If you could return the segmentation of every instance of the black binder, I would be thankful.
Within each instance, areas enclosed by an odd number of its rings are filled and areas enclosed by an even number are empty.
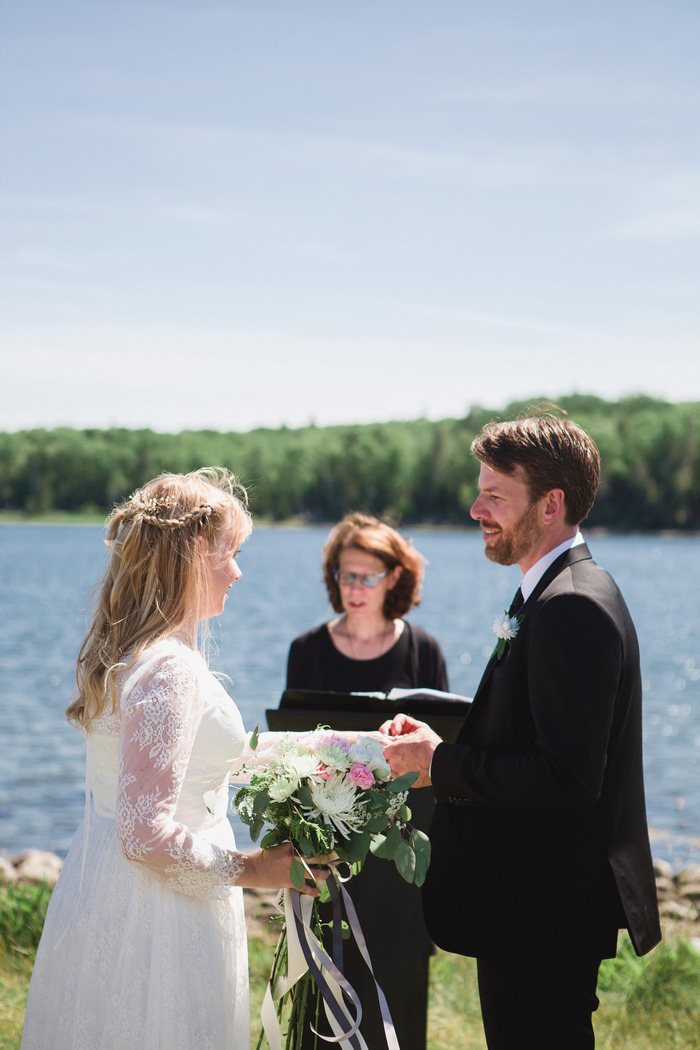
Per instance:
[[[273,731],[313,731],[319,725],[327,725],[336,730],[372,731],[399,713],[404,713],[427,723],[444,741],[453,742],[470,707],[471,698],[430,689],[394,689],[389,692],[351,693],[303,690],[285,690],[282,695],[279,708],[266,710],[268,728]]]

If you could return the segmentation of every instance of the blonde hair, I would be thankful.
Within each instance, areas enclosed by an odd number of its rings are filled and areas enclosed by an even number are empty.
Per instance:
[[[146,646],[198,621],[209,576],[208,555],[222,542],[230,541],[231,550],[237,548],[251,532],[252,524],[245,491],[225,468],[205,468],[185,474],[162,474],[134,492],[128,500],[117,506],[108,520],[107,544],[112,557],[101,585],[92,625],[80,649],[76,674],[79,695],[66,711],[68,721],[84,728],[103,713],[109,693],[116,708],[115,670],[133,664]]]

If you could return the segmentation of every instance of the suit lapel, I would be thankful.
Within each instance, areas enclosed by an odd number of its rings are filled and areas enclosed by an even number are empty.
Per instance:
[[[519,611],[519,616],[526,616],[529,610],[552,582],[563,570],[577,562],[591,558],[587,545],[583,543],[575,546],[564,552],[549,566],[536,585],[533,591],[524,602]],[[485,691],[495,668],[501,663],[505,656],[499,659],[494,650],[485,669],[475,694],[473,702],[465,720],[467,720],[478,705],[479,698]]]
[[[590,560],[591,556],[586,543],[581,543],[567,550],[552,563],[544,573],[536,585],[533,591],[524,604],[521,611],[526,612],[552,582],[563,570],[576,563],[583,560]]]

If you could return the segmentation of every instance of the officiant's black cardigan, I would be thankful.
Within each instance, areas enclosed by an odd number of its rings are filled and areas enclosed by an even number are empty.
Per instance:
[[[612,578],[593,562],[586,545],[566,551],[550,566],[521,610],[523,619],[508,655],[490,660],[456,743],[440,743],[433,756],[432,777],[437,804],[430,832],[432,859],[423,894],[426,925],[437,944],[451,952],[490,959],[516,954],[527,957],[602,958],[615,955],[618,927],[628,927],[637,953],[647,953],[661,937],[646,819],[642,766],[642,693],[637,637],[626,605]]]

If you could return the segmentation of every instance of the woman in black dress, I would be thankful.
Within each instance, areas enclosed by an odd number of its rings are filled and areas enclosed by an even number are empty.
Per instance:
[[[333,528],[323,551],[323,571],[330,602],[338,617],[302,635],[292,643],[288,657],[287,689],[351,692],[386,692],[395,687],[448,690],[445,660],[435,639],[402,617],[419,602],[425,560],[410,542],[389,526],[375,518],[353,512]],[[363,930],[377,979],[386,996],[402,1050],[426,1050],[428,964],[432,946],[423,923],[419,889],[400,878],[392,863],[369,856],[361,872],[348,885]],[[352,940],[345,943],[345,974],[361,999],[363,1011],[361,1030],[370,1050],[386,1045],[373,982]],[[413,825],[427,832],[434,805],[432,789],[411,790],[409,801]],[[302,1046],[306,1050],[314,1046],[314,1037],[307,1031]]]

